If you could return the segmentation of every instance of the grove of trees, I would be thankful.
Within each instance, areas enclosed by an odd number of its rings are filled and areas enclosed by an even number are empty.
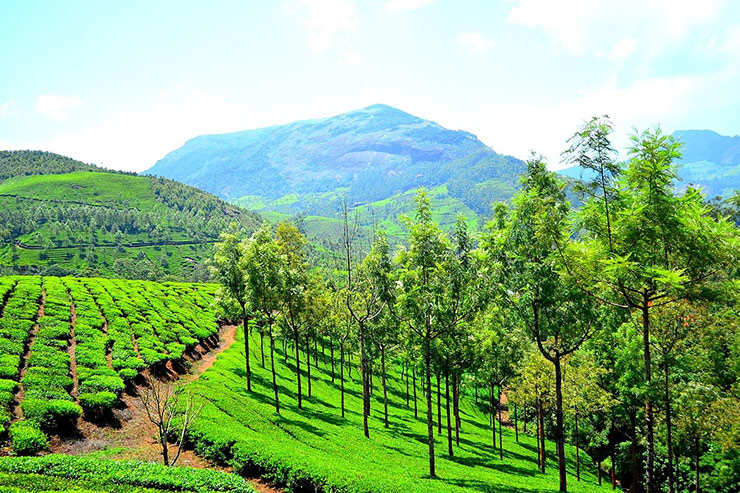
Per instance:
[[[273,228],[265,225],[249,238],[234,230],[223,234],[215,249],[213,273],[222,282],[221,299],[234,317],[242,319],[245,333],[258,329],[260,338],[268,336],[273,377],[275,413],[280,413],[280,398],[275,380],[274,351],[276,342],[293,351],[298,399],[311,399],[311,365],[318,362],[318,347],[329,348],[333,378],[341,380],[341,415],[345,410],[344,380],[347,372],[358,371],[362,382],[363,433],[369,441],[370,394],[378,390],[385,399],[384,426],[388,426],[386,375],[390,367],[398,368],[406,384],[405,404],[427,422],[430,477],[436,477],[435,457],[442,453],[453,456],[464,432],[459,415],[459,399],[472,399],[490,416],[492,447],[503,461],[501,426],[511,426],[517,433],[534,433],[538,440],[537,462],[542,473],[546,466],[545,438],[555,441],[560,491],[567,491],[569,481],[579,481],[581,462],[587,458],[617,486],[634,491],[732,491],[740,481],[740,333],[738,323],[740,237],[735,222],[693,188],[677,194],[673,163],[680,155],[680,145],[658,130],[635,133],[627,162],[620,163],[610,141],[613,128],[607,117],[595,117],[573,134],[565,158],[591,171],[595,180],[578,186],[582,204],[576,209],[567,201],[566,186],[537,155],[530,158],[518,193],[510,203],[495,203],[490,221],[479,234],[473,234],[462,216],[448,233],[434,222],[429,198],[423,189],[417,193],[415,215],[403,219],[409,234],[408,244],[392,252],[382,230],[369,243],[360,239],[357,223],[345,206],[341,261],[332,269],[313,267],[307,257],[307,241],[295,225],[285,220]],[[576,447],[576,475],[566,472],[566,441]],[[446,428],[447,451],[435,450],[434,433]],[[373,389],[373,375],[380,375],[381,389]],[[248,361],[245,386],[250,389]]]

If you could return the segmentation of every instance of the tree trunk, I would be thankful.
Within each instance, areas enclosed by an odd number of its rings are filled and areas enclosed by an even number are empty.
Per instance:
[[[437,393],[437,414],[438,434],[441,435],[442,433],[441,401],[440,380],[440,373],[439,369],[436,373]]]
[[[284,362],[287,366],[288,351],[287,336],[283,335],[282,339],[283,343]]]
[[[642,308],[643,344],[645,380],[648,391],[646,392],[645,403],[645,413],[648,451],[647,449],[646,493],[652,493],[655,491],[654,478],[654,464],[655,460],[654,439],[654,426],[653,409],[651,393],[651,362],[650,345],[649,302],[647,294],[645,293]]]
[[[167,440],[166,436],[160,428],[159,434],[160,436],[160,444],[162,448],[162,452],[163,462],[165,466],[170,466],[168,452]]]
[[[409,406],[410,399],[409,388],[409,380],[408,369],[408,365],[404,363],[405,371],[405,376],[406,396],[406,403],[407,409]]]
[[[385,347],[381,351],[382,378],[382,382],[384,401],[384,413],[385,427],[387,428],[389,427],[388,412],[388,404],[387,387],[386,374],[385,351]]]
[[[415,368],[412,367],[412,374],[413,388],[414,410],[414,414],[416,419],[418,419],[417,397],[416,379],[415,374]]]
[[[265,364],[264,345],[264,335],[261,331],[260,334],[260,341],[261,361],[261,365],[263,369],[265,368]]]
[[[310,342],[310,337],[307,332],[305,336],[306,348],[306,364],[307,372],[308,394],[308,398],[311,398],[312,394],[311,371],[311,365]]]
[[[495,389],[493,381],[491,381],[490,386],[490,419],[492,430],[492,444],[495,451],[496,448],[496,443],[495,408],[495,403],[494,401]]]
[[[499,452],[500,460],[503,460],[502,434],[502,416],[501,393],[501,386],[499,386],[499,390],[497,396],[497,408],[498,412],[499,432]]]
[[[432,411],[431,384],[431,342],[429,336],[429,327],[427,327],[427,336],[425,339],[425,381],[426,393],[427,415],[427,431],[429,455],[429,469],[430,477],[435,478],[436,476],[435,467],[433,426]]]
[[[664,363],[664,383],[665,405],[666,436],[667,456],[667,463],[668,487],[669,493],[674,493],[674,486],[675,482],[674,478],[673,461],[672,432],[670,388],[669,375],[670,370],[667,360]]]
[[[560,357],[556,354],[553,362],[555,367],[556,412],[556,421],[555,438],[558,457],[559,477],[559,489],[562,493],[567,491],[566,467],[566,462],[564,446],[563,402],[562,393],[562,375]]]
[[[537,457],[537,461],[538,467],[541,471],[542,458],[542,454],[540,440],[539,416],[539,401],[536,406],[537,416],[535,420],[536,424],[536,431]]]
[[[453,415],[455,419],[455,430],[456,444],[459,448],[460,444],[460,426],[461,422],[459,414],[459,375],[453,373]]]
[[[360,368],[362,384],[363,417],[363,431],[366,438],[369,438],[368,416],[370,411],[369,392],[368,371],[364,343],[364,323],[358,323],[359,327],[360,359]]]
[[[276,412],[279,416],[280,412],[279,399],[278,388],[276,382],[276,375],[274,361],[274,337],[272,331],[272,323],[270,323],[269,326],[270,354],[271,368],[273,388],[274,394],[274,399]]]
[[[341,410],[341,415],[343,419],[345,416],[345,403],[344,372],[344,340],[340,340],[340,376]]]
[[[331,369],[331,375],[332,383],[334,383],[335,379],[335,371],[334,350],[333,341],[330,337],[329,342],[330,349]]]
[[[517,443],[519,442],[518,437],[518,425],[517,410],[517,406],[515,402],[514,405],[514,414],[515,434],[515,438]]]
[[[541,400],[542,399],[538,399],[538,433],[539,439],[540,461],[540,468],[543,475],[546,471],[546,451],[545,447],[544,426],[544,419],[543,404]]]
[[[601,462],[597,461],[595,461],[595,465],[597,470],[597,477],[599,486],[603,485],[602,484],[602,483]]]
[[[445,367],[445,393],[446,409],[447,431],[448,453],[450,457],[454,457],[452,442],[452,433],[451,422],[450,409],[449,386],[449,372]]]
[[[615,459],[614,448],[612,447],[611,453],[611,457],[610,478],[611,482],[612,490],[616,490],[616,480],[615,463]]]
[[[251,393],[251,374],[249,346],[249,336],[248,325],[249,319],[246,313],[245,305],[242,305],[243,321],[243,327],[245,350],[245,365],[247,385],[247,390]]]
[[[313,339],[314,341],[314,364],[315,368],[318,368],[319,364],[318,363],[318,351],[317,338],[315,335]]]
[[[579,446],[578,422],[578,413],[576,408],[574,416],[575,420],[575,436],[576,458],[576,469],[577,481],[580,481],[580,469]]]
[[[302,393],[301,384],[299,346],[299,336],[298,331],[294,328],[295,355],[297,386],[297,398],[298,408],[302,410]]]

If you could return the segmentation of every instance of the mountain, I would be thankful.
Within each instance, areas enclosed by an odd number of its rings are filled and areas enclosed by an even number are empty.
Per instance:
[[[708,198],[719,196],[727,197],[740,188],[740,136],[731,137],[722,135],[710,130],[678,130],[671,135],[683,144],[681,148],[682,158],[676,162],[679,178],[678,189],[684,189],[689,185],[700,187]],[[559,171],[561,174],[574,178],[582,177],[582,170],[576,166]]]
[[[13,151],[0,154],[0,219],[0,270],[25,273],[95,275],[158,279],[167,276],[178,279],[202,279],[208,277],[205,261],[210,255],[211,246],[229,223],[236,222],[248,231],[253,231],[261,221],[258,216],[195,188],[167,179],[109,171],[54,154],[34,151]]]
[[[328,118],[302,121],[265,128],[218,135],[207,135],[194,138],[156,163],[146,174],[165,176],[203,189],[252,210],[281,212],[287,214],[303,213],[312,216],[336,216],[345,197],[352,206],[385,207],[382,202],[400,200],[407,203],[406,193],[421,186],[433,189],[457,211],[474,211],[473,215],[489,213],[492,201],[509,199],[518,186],[518,178],[525,168],[524,163],[516,158],[497,154],[469,132],[447,129],[434,122],[422,119],[386,105],[375,105]]]

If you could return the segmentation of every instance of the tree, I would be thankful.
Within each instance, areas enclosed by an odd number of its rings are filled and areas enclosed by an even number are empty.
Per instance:
[[[579,418],[584,418],[595,414],[609,411],[613,404],[610,396],[600,385],[606,372],[605,368],[600,367],[593,356],[586,352],[575,353],[568,358],[564,374],[564,393],[566,397],[567,407],[574,419],[574,433],[576,452],[576,477],[580,482],[580,453]],[[601,465],[597,464],[597,470]]]
[[[250,304],[256,312],[260,313],[261,321],[267,326],[270,348],[270,361],[276,414],[280,414],[280,407],[274,360],[274,338],[273,327],[279,313],[281,288],[281,260],[279,247],[272,237],[272,231],[266,226],[259,229],[251,238],[247,246],[245,258],[243,263],[247,282],[247,294]]]
[[[546,456],[544,430],[544,415],[552,400],[553,376],[549,363],[539,351],[532,348],[524,354],[524,356],[518,368],[518,374],[512,384],[512,390],[509,400],[524,406],[530,405],[535,407],[536,414],[538,457],[538,464],[543,475],[546,469]]]
[[[629,164],[618,182],[603,180],[601,195],[607,199],[593,197],[586,202],[579,215],[578,224],[582,241],[574,242],[564,256],[566,267],[579,287],[605,304],[626,309],[639,314],[643,345],[644,379],[647,389],[645,393],[645,413],[647,448],[647,493],[656,492],[654,423],[651,345],[651,313],[654,308],[695,295],[708,283],[721,274],[723,266],[737,263],[737,233],[728,221],[712,217],[700,193],[690,188],[680,197],[673,192],[676,173],[672,163],[680,157],[679,143],[659,130],[641,132],[633,136]],[[583,148],[596,152],[596,148],[586,142]]]
[[[187,432],[193,422],[200,413],[204,404],[191,392],[186,391],[183,386],[174,386],[148,375],[146,379],[146,385],[140,390],[139,398],[150,422],[156,426],[158,442],[160,446],[164,466],[174,466],[180,456]],[[175,455],[170,461],[168,446],[168,437],[173,435],[177,437],[175,441],[176,451]]]
[[[421,345],[424,365],[424,385],[427,408],[427,427],[430,477],[436,477],[435,466],[431,377],[432,369],[432,343],[452,327],[470,314],[458,312],[460,305],[454,303],[450,297],[454,289],[450,284],[449,272],[445,268],[449,263],[449,258],[452,253],[449,242],[436,223],[432,220],[430,200],[426,192],[422,188],[415,197],[416,205],[415,221],[405,220],[410,233],[409,248],[400,252],[396,261],[400,265],[397,293],[396,314],[409,330],[408,334],[413,342]]]
[[[358,224],[357,219],[351,226],[349,216],[348,207],[345,201],[343,215],[343,235],[342,239],[346,273],[346,304],[347,310],[358,329],[358,340],[360,348],[360,369],[362,386],[363,408],[363,430],[365,437],[369,437],[368,421],[370,409],[369,373],[367,351],[367,325],[381,315],[384,308],[390,300],[390,292],[391,288],[390,275],[391,266],[388,245],[384,235],[379,235],[374,241],[373,247],[368,255],[358,267],[356,263],[355,241],[357,236]]]
[[[295,345],[295,356],[297,387],[297,397],[298,407],[302,409],[302,393],[300,367],[300,337],[308,316],[308,306],[310,302],[308,297],[310,280],[305,251],[306,239],[293,224],[283,220],[276,228],[276,242],[280,259],[280,266],[279,297],[281,309],[281,319],[286,327],[291,331]]]
[[[234,223],[230,230],[220,235],[220,242],[216,243],[212,263],[212,273],[221,285],[223,289],[223,295],[232,299],[241,309],[245,348],[245,359],[247,390],[251,392],[251,377],[248,324],[249,320],[247,293],[247,282],[244,271],[244,265],[247,247],[246,242],[240,239],[240,235]]]
[[[525,326],[540,352],[554,367],[556,416],[555,439],[557,445],[560,482],[560,491],[567,491],[566,464],[564,441],[562,374],[562,361],[581,346],[593,333],[597,326],[594,300],[583,293],[562,275],[558,245],[567,242],[566,217],[569,209],[562,186],[551,172],[547,171],[541,159],[535,157],[527,162],[528,170],[522,182],[522,190],[513,200],[514,208],[508,213],[499,207],[496,214],[506,214],[507,218],[492,221],[485,247],[499,283],[498,293]]]

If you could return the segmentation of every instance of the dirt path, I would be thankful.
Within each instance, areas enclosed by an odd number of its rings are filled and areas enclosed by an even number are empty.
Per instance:
[[[137,394],[142,387],[138,386],[123,394],[121,399],[124,406],[114,411],[115,423],[109,426],[97,426],[86,421],[81,421],[78,426],[81,435],[78,439],[66,440],[52,439],[51,452],[77,455],[106,450],[106,457],[118,459],[133,459],[158,462],[162,460],[160,445],[155,438],[157,433],[156,428],[149,420]],[[199,344],[185,354],[192,365],[187,373],[179,375],[173,371],[167,372],[168,377],[174,375],[176,379],[185,382],[195,381],[209,368],[213,365],[218,355],[233,344],[236,338],[238,327],[234,325],[226,325],[221,328],[218,339],[214,337]],[[176,465],[183,466],[214,469],[228,472],[232,472],[229,467],[216,466],[195,454],[193,450],[183,450]],[[247,478],[260,493],[282,493],[282,489],[276,488],[259,478]],[[172,458],[176,452],[176,447],[170,444],[169,454]]]
[[[25,374],[28,368],[28,363],[30,356],[32,347],[39,329],[39,319],[44,316],[44,312],[46,293],[42,286],[40,303],[34,324],[31,330],[25,352],[23,357],[23,361],[19,375],[18,380],[19,383],[16,395],[16,401],[14,409],[14,415],[19,419],[23,419],[23,413],[21,405],[25,395],[25,390],[22,381]]]

